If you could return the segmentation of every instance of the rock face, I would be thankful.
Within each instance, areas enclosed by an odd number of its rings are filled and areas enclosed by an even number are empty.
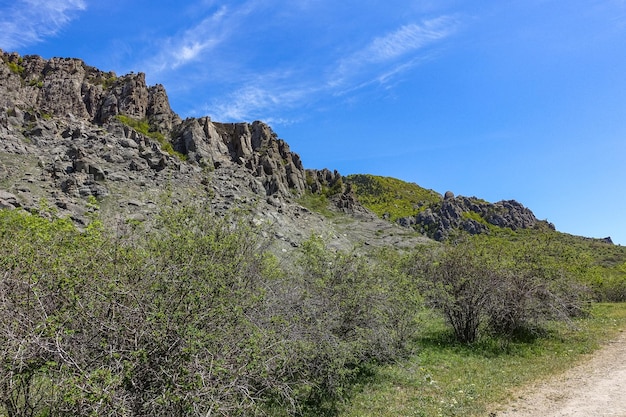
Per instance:
[[[370,245],[413,246],[423,238],[377,218],[362,207],[348,188],[344,186],[339,173],[326,170],[305,170],[299,156],[264,123],[217,123],[207,117],[182,119],[172,111],[163,85],[147,86],[143,73],[120,76],[91,67],[78,59],[55,58],[47,60],[37,56],[21,56],[0,51],[0,209],[21,209],[71,218],[78,224],[88,224],[95,210],[112,225],[149,220],[158,210],[164,198],[170,205],[192,198],[210,206],[215,213],[244,208],[252,214],[254,224],[271,226],[275,245],[287,251],[312,235],[325,236],[330,247],[348,250],[365,241]],[[324,193],[335,206],[334,210],[359,215],[338,224],[299,205],[299,198],[306,193]]]
[[[491,203],[472,197],[455,196],[452,192],[447,191],[441,203],[432,205],[414,217],[399,219],[399,223],[404,226],[412,226],[436,240],[444,240],[455,230],[462,230],[471,234],[489,233],[488,225],[492,225],[513,230],[536,227],[540,222],[534,215],[531,210],[514,200],[501,201],[496,203]],[[554,228],[551,224],[547,226]]]
[[[69,196],[104,196],[108,194],[108,181],[123,181],[139,171],[149,176],[167,168],[178,173],[208,171],[229,167],[243,167],[259,180],[262,187],[257,190],[268,196],[277,195],[281,197],[299,196],[309,189],[306,182],[306,174],[299,156],[265,124],[259,122],[230,124],[214,123],[207,117],[183,120],[171,110],[165,89],[160,85],[148,87],[143,73],[120,76],[88,66],[79,59],[54,58],[47,60],[37,56],[21,56],[0,51],[0,151],[21,154],[45,154],[41,163],[59,188]]]
[[[174,149],[183,154],[187,155],[190,161],[203,167],[218,168],[224,164],[233,163],[246,167],[254,175],[260,179],[268,195],[279,194],[285,196],[291,193],[300,195],[307,189],[305,181],[305,171],[299,156],[291,151],[287,143],[277,137],[270,127],[261,122],[228,124],[220,123],[213,123],[207,116],[199,119],[187,119],[179,126],[173,136]]]

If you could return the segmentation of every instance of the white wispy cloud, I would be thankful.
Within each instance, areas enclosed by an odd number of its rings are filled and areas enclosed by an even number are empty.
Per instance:
[[[187,29],[181,33],[163,40],[159,40],[160,50],[145,66],[150,71],[156,73],[170,70],[174,70],[188,63],[196,60],[221,43],[224,39],[227,25],[223,25],[229,13],[227,6],[222,6],[220,9],[193,26]]]
[[[278,120],[272,115],[298,105],[316,92],[314,88],[301,85],[280,86],[276,83],[267,84],[263,86],[251,84],[243,86],[225,97],[221,97],[205,107],[205,111],[209,111],[214,120],[233,121],[256,119],[262,119],[267,122],[278,122],[282,124],[288,123],[288,119],[284,118]]]
[[[408,24],[382,36],[374,38],[368,45],[361,49],[340,60],[335,70],[329,80],[330,85],[338,88],[343,85],[358,84],[363,82],[362,80],[357,83],[353,81],[373,73],[379,73],[370,75],[370,79],[377,79],[381,80],[388,79],[384,74],[398,73],[407,68],[407,64],[411,67],[411,62],[416,63],[415,54],[431,44],[449,37],[458,29],[458,19],[451,16],[442,16],[437,18],[424,21],[420,23],[414,23]],[[386,67],[391,63],[396,63],[395,67],[391,68]]]
[[[441,17],[436,19],[426,21],[420,24],[411,24],[403,26],[391,33],[385,36],[377,38],[363,51],[359,54],[364,58],[374,62],[384,61],[398,57],[421,48],[433,42],[449,36],[453,32],[455,24],[453,19],[449,17]]]
[[[362,40],[358,48],[351,44],[354,40],[342,37],[340,29],[336,34],[343,43],[339,49],[319,47],[314,40],[307,40],[314,32],[307,26],[308,32],[299,32],[297,28],[298,19],[304,19],[299,11],[303,7],[300,2],[286,4],[283,0],[245,0],[236,5],[220,6],[212,0],[202,3],[205,15],[177,33],[155,42],[159,50],[139,66],[167,85],[170,79],[175,88],[191,90],[190,85],[204,85],[203,92],[214,97],[203,104],[199,101],[186,111],[196,116],[208,114],[216,120],[233,121],[261,119],[288,123],[300,109],[321,106],[330,97],[353,95],[359,90],[378,85],[391,89],[402,76],[434,55],[429,47],[453,35],[457,29],[459,17],[443,16],[433,19],[409,22],[385,33]],[[292,60],[285,54],[272,64],[258,53],[268,47],[259,26],[270,31],[280,30],[284,22],[285,35],[298,39],[309,52],[307,56],[296,54]],[[315,9],[317,3],[310,2],[307,15],[313,16],[323,11]],[[246,36],[250,28],[255,28],[254,35]],[[341,56],[333,55],[338,49],[344,51]],[[270,33],[268,42],[276,40]],[[322,24],[311,27],[322,29]]]
[[[47,37],[53,36],[76,16],[76,12],[85,10],[87,6],[86,1],[82,0],[17,0],[6,6],[0,13],[0,48],[10,50],[40,42]]]
[[[455,33],[458,23],[456,18],[446,16],[426,21],[404,25],[389,33],[373,38],[364,48],[354,51],[346,57],[333,61],[331,57],[325,64],[325,72],[316,67],[294,71],[285,70],[278,76],[273,73],[261,73],[244,81],[230,93],[219,97],[203,107],[202,111],[208,112],[215,120],[232,121],[257,119],[270,120],[278,115],[289,114],[291,110],[317,102],[331,96],[347,96],[374,85],[392,86],[395,81],[413,68],[436,56],[435,52],[423,50],[428,46],[445,39]],[[289,118],[276,120],[281,123],[288,122]]]

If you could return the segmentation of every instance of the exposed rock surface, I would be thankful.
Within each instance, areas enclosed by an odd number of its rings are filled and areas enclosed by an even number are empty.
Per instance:
[[[455,196],[449,190],[439,204],[431,205],[414,217],[404,218],[397,220],[400,224],[407,227],[411,226],[436,240],[444,240],[455,230],[462,230],[471,234],[489,233],[489,225],[515,230],[535,227],[540,223],[545,223],[538,220],[530,210],[515,200],[510,200],[491,203],[472,197]],[[554,228],[554,226],[547,223],[548,227]]]
[[[93,208],[89,198],[95,198],[109,215],[137,221],[148,219],[158,210],[158,199],[167,191],[174,203],[191,197],[204,199],[220,212],[233,207],[254,207],[259,222],[269,222],[282,231],[277,232],[287,245],[296,246],[312,233],[332,236],[345,247],[360,241],[381,241],[387,224],[364,208],[338,171],[327,170],[305,170],[299,156],[264,123],[217,123],[208,117],[181,119],[170,107],[166,92],[162,85],[147,86],[144,73],[120,76],[91,67],[78,59],[56,58],[46,60],[38,56],[21,56],[0,51],[0,209],[21,207],[37,211],[43,200],[62,215],[72,217],[77,223],[86,223]],[[431,204],[416,216],[397,220],[401,226],[408,226],[434,239],[443,240],[458,228],[473,234],[488,232],[488,224],[514,229],[534,227],[538,221],[530,210],[515,201],[504,201],[493,204],[447,192],[439,204]],[[336,225],[298,205],[298,198],[308,193],[327,196],[333,208],[359,222],[361,230],[357,234],[356,227],[339,233]],[[356,241],[350,240],[349,234],[361,236]]]
[[[42,205],[50,207],[60,216],[69,216],[79,224],[87,223],[97,200],[101,214],[118,221],[144,221],[156,213],[163,198],[174,204],[189,198],[205,200],[217,212],[244,207],[250,209],[257,224],[270,224],[276,239],[287,250],[313,234],[325,236],[336,248],[349,249],[358,243],[412,245],[424,240],[396,226],[379,219],[360,205],[337,172],[305,170],[299,156],[264,123],[217,123],[207,117],[182,119],[171,110],[164,86],[147,86],[143,73],[120,76],[91,67],[78,59],[54,58],[47,60],[37,56],[24,56],[0,51],[0,207],[39,210]],[[333,210],[351,215],[338,224],[299,205],[298,199],[307,192],[326,193],[335,204]]]

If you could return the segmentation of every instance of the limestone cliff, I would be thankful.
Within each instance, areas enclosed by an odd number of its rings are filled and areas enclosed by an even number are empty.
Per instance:
[[[452,192],[447,192],[442,200],[438,203],[430,204],[415,216],[398,219],[398,222],[404,226],[411,226],[436,240],[445,240],[452,232],[460,230],[472,234],[489,233],[489,225],[515,230],[520,229],[534,228],[541,224],[553,229],[553,225],[537,219],[531,210],[514,200],[508,200],[490,203],[475,197],[454,196]]]
[[[104,72],[89,66],[79,59],[54,58],[46,60],[38,56],[21,56],[2,52],[0,70],[0,136],[5,150],[27,154],[30,142],[40,147],[60,145],[59,139],[72,138],[71,150],[63,156],[55,155],[57,159],[68,158],[72,165],[49,169],[58,177],[62,171],[71,177],[80,172],[93,176],[94,181],[102,181],[112,174],[114,178],[123,178],[132,172],[147,169],[159,171],[167,166],[180,171],[181,163],[169,149],[186,158],[192,169],[210,169],[233,164],[244,167],[260,180],[267,195],[301,195],[306,189],[305,172],[300,159],[268,126],[260,122],[231,124],[214,123],[207,117],[183,120],[171,110],[166,92],[162,85],[147,87],[144,73],[118,76],[112,72]],[[83,187],[83,194],[87,192],[84,179],[65,178],[65,191]],[[106,194],[106,184],[90,184],[91,194],[98,195]],[[60,165],[54,161],[43,161],[44,164]],[[106,132],[104,137],[97,132]]]
[[[38,56],[24,56],[0,51],[0,209],[21,207],[29,211],[72,218],[77,224],[87,224],[96,209],[110,224],[147,221],[157,212],[165,197],[170,205],[192,198],[207,203],[218,214],[234,208],[250,211],[256,225],[269,225],[277,245],[287,250],[313,235],[324,236],[331,247],[350,249],[366,240],[370,244],[413,245],[422,238],[377,218],[362,207],[336,171],[305,170],[299,156],[264,123],[217,123],[207,117],[182,119],[171,109],[165,89],[161,85],[147,86],[144,73],[119,76],[87,65],[80,59],[54,58],[46,60]],[[332,210],[357,215],[338,224],[300,205],[301,196],[321,194],[330,201]]]
[[[300,228],[304,218],[311,219],[309,211],[296,203],[305,194],[317,194],[327,199],[335,211],[366,219],[379,231],[386,228],[361,204],[350,183],[335,170],[305,170],[299,156],[264,123],[218,123],[207,117],[181,119],[171,108],[163,85],[147,86],[144,73],[133,73],[121,76],[89,66],[79,59],[61,58],[44,59],[38,56],[24,56],[0,51],[0,208],[23,207],[29,210],[39,210],[43,200],[62,215],[71,216],[77,223],[87,223],[90,209],[89,198],[96,198],[109,212],[127,219],[142,221],[156,211],[159,196],[167,192],[174,202],[188,197],[203,198],[217,210],[226,210],[231,207],[256,207],[256,212],[267,221],[281,225],[291,243],[322,227],[319,222],[306,233]],[[398,222],[438,240],[445,239],[453,230],[460,229],[473,233],[487,232],[487,224],[513,228],[533,227],[537,222],[532,212],[514,201],[489,204],[476,199],[448,195],[438,203],[429,205],[415,216],[400,218]],[[369,224],[363,228],[375,230]]]

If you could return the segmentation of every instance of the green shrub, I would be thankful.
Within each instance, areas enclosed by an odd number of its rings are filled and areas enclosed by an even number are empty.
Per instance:
[[[117,114],[116,119],[140,133],[157,141],[160,145],[162,150],[173,156],[174,156],[183,161],[187,159],[187,156],[174,150],[172,145],[161,132],[149,124],[148,120],[138,120],[122,114]]]
[[[43,86],[43,81],[41,80],[36,79],[32,79],[29,83],[28,85],[32,87],[42,88]]]
[[[0,212],[0,415],[15,416],[31,415],[116,416],[122,415],[191,416],[219,413],[226,415],[318,415],[335,410],[338,400],[344,398],[352,382],[372,364],[391,361],[403,353],[412,331],[415,302],[394,288],[411,288],[400,268],[379,267],[362,257],[328,251],[318,239],[303,244],[301,264],[296,268],[285,270],[266,249],[267,244],[241,213],[219,218],[199,203],[175,206],[166,205],[149,230],[116,228],[116,236],[96,220],[84,231],[77,230],[69,220],[50,220],[18,210]]]
[[[476,340],[480,326],[485,318],[489,305],[491,294],[498,279],[495,271],[483,264],[470,245],[457,245],[438,248],[416,257],[412,271],[418,278],[419,284],[428,303],[434,308],[441,311],[454,332],[456,339],[461,342],[470,343]]]
[[[493,240],[487,237],[478,236],[469,240],[452,243],[415,256],[411,270],[430,305],[442,313],[453,330],[457,340],[466,343],[475,342],[483,329],[505,339],[540,331],[543,325],[552,320],[566,320],[584,313],[589,301],[589,291],[571,271],[577,268],[570,264],[568,269],[547,254],[547,250],[541,245],[533,242],[515,245],[511,252],[508,247],[495,245]]]
[[[24,73],[25,69],[20,63],[16,62],[7,62],[7,64],[10,70],[15,74],[22,76]]]

